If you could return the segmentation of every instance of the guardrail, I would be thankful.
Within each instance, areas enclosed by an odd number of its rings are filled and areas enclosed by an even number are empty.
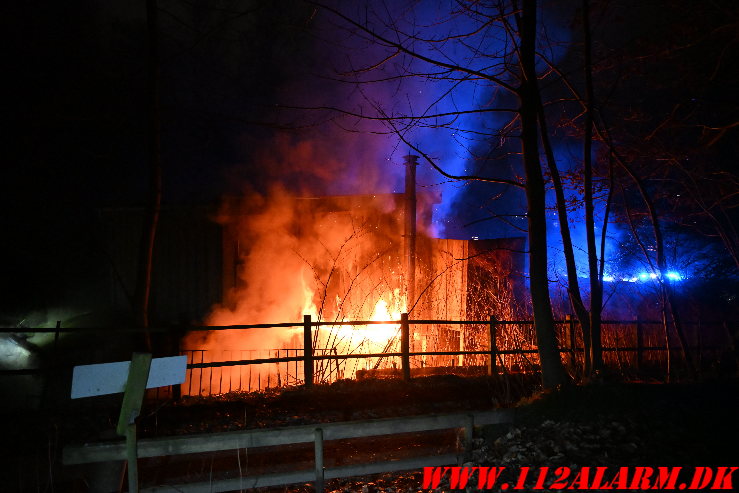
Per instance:
[[[296,471],[173,485],[161,485],[144,488],[141,492],[216,492],[282,485],[314,481],[317,491],[323,491],[324,480],[380,473],[418,469],[427,466],[437,466],[459,464],[462,454],[450,454],[426,457],[417,457],[393,461],[363,463],[331,468],[324,467],[324,441],[363,438],[377,436],[460,428],[464,429],[464,451],[470,451],[474,427],[495,424],[513,423],[513,409],[500,410],[393,418],[317,424],[278,428],[249,430],[159,438],[142,439],[138,441],[138,458],[146,458],[212,452],[250,448],[308,443],[314,443],[314,470]],[[68,465],[84,464],[126,460],[125,441],[66,446],[63,452],[63,464]]]

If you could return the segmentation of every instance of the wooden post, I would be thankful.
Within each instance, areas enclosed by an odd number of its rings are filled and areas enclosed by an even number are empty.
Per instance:
[[[468,414],[466,418],[465,434],[464,439],[464,454],[466,458],[471,458],[473,448],[474,426],[474,414]]]
[[[496,360],[497,356],[497,343],[496,334],[497,324],[497,320],[495,316],[491,315],[489,318],[489,347],[490,355],[488,363],[488,375],[497,375],[497,364]]]
[[[456,448],[457,454],[457,465],[462,466],[470,460],[472,459],[473,442],[474,432],[474,414],[469,414],[463,418],[463,425],[458,431]]]
[[[638,318],[636,321],[636,333],[637,353],[636,364],[638,372],[642,370],[643,360],[643,327],[641,322]]]
[[[139,416],[149,375],[152,357],[151,353],[134,353],[129,369],[128,377],[117,428],[117,434],[126,437],[126,451],[128,466],[129,493],[138,493],[137,443],[136,418]]]
[[[304,332],[303,336],[304,342],[304,356],[303,360],[304,364],[304,380],[306,386],[312,386],[314,382],[314,365],[312,339],[312,334],[311,315],[304,315],[304,321],[303,326]]]
[[[566,314],[567,330],[567,337],[569,344],[570,362],[574,370],[576,364],[575,349],[576,349],[575,336],[575,324],[574,319],[572,314]]]
[[[411,380],[410,372],[410,362],[409,358],[410,346],[410,331],[408,317],[408,313],[402,313],[401,316],[401,362],[403,378],[406,382]]]
[[[322,493],[324,490],[324,468],[323,445],[323,433],[321,428],[316,428],[314,432],[314,443],[315,465],[315,489],[317,493]]]
[[[132,424],[127,427],[125,432],[126,446],[126,459],[128,483],[128,491],[131,493],[139,493],[138,476],[137,438],[137,430],[135,424]],[[121,485],[123,481],[123,477],[121,477]],[[121,471],[121,476],[123,475],[123,471]]]

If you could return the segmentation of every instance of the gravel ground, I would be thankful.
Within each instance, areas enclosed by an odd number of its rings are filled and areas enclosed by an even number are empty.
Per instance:
[[[647,466],[680,466],[689,470],[695,466],[739,466],[739,382],[733,381],[698,384],[667,385],[661,384],[599,384],[574,388],[522,400],[517,407],[516,425],[505,428],[483,430],[474,443],[474,449],[464,465],[469,467],[482,466],[507,467],[495,485],[505,483],[514,484],[523,467],[539,468],[548,466],[551,470],[547,485],[553,480],[552,472],[559,467],[569,467],[574,473],[584,467],[606,466],[612,477],[620,467]],[[329,490],[334,492],[393,493],[422,491],[423,474],[419,471],[402,474],[389,474],[328,483]],[[532,472],[521,491],[532,491],[537,476]],[[450,491],[450,482],[448,474],[435,491]],[[477,476],[473,476],[466,491],[477,491]],[[306,486],[297,486],[283,491],[311,491]],[[738,471],[734,482],[739,484]],[[491,491],[506,491],[494,487]]]

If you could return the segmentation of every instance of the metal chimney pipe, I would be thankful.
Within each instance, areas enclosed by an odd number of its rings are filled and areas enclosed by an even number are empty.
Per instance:
[[[406,288],[407,296],[407,309],[409,313],[415,301],[416,240],[416,212],[417,208],[416,189],[416,168],[419,156],[408,154],[405,158],[406,173],[405,177],[404,212],[404,228],[405,246],[406,274],[407,284]]]

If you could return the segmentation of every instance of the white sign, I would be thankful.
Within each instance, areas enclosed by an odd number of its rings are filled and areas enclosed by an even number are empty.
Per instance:
[[[130,361],[78,366],[74,367],[71,395],[71,399],[124,392],[128,376]],[[152,359],[146,388],[152,388],[184,383],[187,360],[187,356],[178,356]]]

